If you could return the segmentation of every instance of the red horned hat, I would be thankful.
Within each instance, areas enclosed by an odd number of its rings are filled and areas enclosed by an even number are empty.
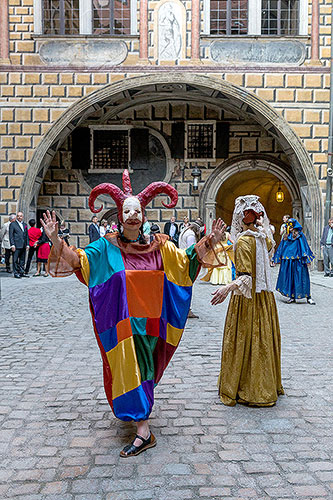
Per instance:
[[[94,203],[97,197],[102,194],[109,194],[116,203],[120,220],[122,220],[122,210],[123,204],[126,198],[133,196],[131,184],[128,170],[124,170],[122,178],[123,190],[122,190],[117,186],[113,184],[105,183],[100,184],[91,191],[89,198],[89,208],[94,213],[98,213],[103,209],[103,205],[97,209],[95,208]],[[136,196],[140,202],[142,211],[150,201],[159,194],[164,193],[168,195],[171,199],[170,204],[161,203],[167,208],[172,208],[177,204],[178,198],[178,194],[175,188],[164,182],[153,182]]]

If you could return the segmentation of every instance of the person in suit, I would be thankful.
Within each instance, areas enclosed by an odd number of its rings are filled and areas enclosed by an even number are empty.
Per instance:
[[[329,276],[333,277],[333,218],[330,218],[327,225],[324,227],[322,237],[320,242],[323,253],[324,259],[324,276],[329,278]],[[329,268],[331,264],[331,269]]]
[[[58,236],[65,241],[65,242],[69,247],[69,242],[70,232],[68,228],[66,228],[66,224],[63,220],[60,224],[60,226],[58,232]]]
[[[92,222],[89,227],[89,243],[91,243],[97,240],[101,237],[100,233],[100,229],[98,223],[98,219],[95,215],[93,218],[92,216]]]
[[[16,218],[16,214],[9,214],[9,219],[3,226],[0,233],[1,246],[5,253],[5,260],[6,272],[9,273],[11,272],[10,267],[10,258],[12,254],[12,253],[9,236],[9,229],[10,225]]]
[[[14,277],[17,278],[25,277],[29,277],[24,270],[26,251],[27,247],[29,247],[29,241],[27,224],[25,224],[23,220],[24,216],[22,212],[18,212],[16,216],[16,220],[11,223],[9,227],[9,233],[11,249],[14,253],[13,261],[14,271]]]
[[[175,244],[178,245],[178,239],[179,233],[178,226],[175,222],[175,218],[176,217],[172,216],[169,222],[166,223],[164,227],[164,234],[168,235],[169,236],[171,241]]]

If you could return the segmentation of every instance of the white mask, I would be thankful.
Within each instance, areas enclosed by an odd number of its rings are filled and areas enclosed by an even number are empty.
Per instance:
[[[133,196],[126,198],[123,204],[122,211],[123,222],[125,222],[130,218],[137,218],[141,223],[142,221],[142,212],[140,202],[138,198]]]

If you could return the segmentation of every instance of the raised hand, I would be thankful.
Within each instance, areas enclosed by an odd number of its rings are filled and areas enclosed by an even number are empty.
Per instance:
[[[221,218],[217,219],[219,220],[214,220],[212,225],[211,238],[213,244],[217,244],[220,240],[221,242],[222,237],[225,232],[227,226]]]
[[[43,228],[47,237],[53,242],[58,239],[58,223],[56,219],[56,216],[55,211],[52,211],[52,215],[48,209],[45,214],[44,212],[43,215],[43,219],[40,219]]]

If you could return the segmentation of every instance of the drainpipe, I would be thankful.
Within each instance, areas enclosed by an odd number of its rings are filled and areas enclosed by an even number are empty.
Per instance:
[[[326,226],[331,215],[332,192],[333,164],[333,87],[332,89],[333,83],[333,10],[331,16],[331,50],[330,73],[330,98],[329,121],[329,126],[328,149],[328,160],[326,182],[326,196],[325,209],[324,222]]]
[[[10,64],[9,53],[9,17],[8,4],[8,0],[0,0],[0,64],[6,65]]]
[[[139,64],[149,64],[148,57],[148,0],[140,0],[140,13],[139,46]]]
[[[321,65],[319,54],[319,17],[320,11],[319,0],[312,0],[312,4],[311,37],[311,59],[309,63],[311,65]]]
[[[199,0],[192,0],[191,5],[191,14],[192,18],[191,29],[191,60],[192,64],[200,63],[200,4]]]

